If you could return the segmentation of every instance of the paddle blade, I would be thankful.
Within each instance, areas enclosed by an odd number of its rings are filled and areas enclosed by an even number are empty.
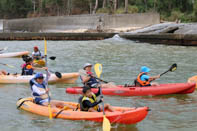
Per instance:
[[[55,74],[58,78],[62,78],[62,74],[59,72],[55,72]]]
[[[110,131],[111,127],[111,125],[109,121],[104,114],[103,119],[103,131]]]
[[[50,58],[49,56],[49,59],[54,60],[57,58],[55,56],[51,56]]]
[[[176,70],[177,68],[177,64],[175,63],[171,66],[170,71],[172,72]]]
[[[94,69],[96,74],[99,79],[102,72],[102,65],[98,63],[97,62],[94,66]]]
[[[44,41],[45,51],[45,55],[47,55],[47,43],[45,38],[44,36]]]

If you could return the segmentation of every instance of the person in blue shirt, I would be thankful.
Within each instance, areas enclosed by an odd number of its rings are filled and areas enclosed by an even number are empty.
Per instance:
[[[141,69],[141,71],[136,80],[134,82],[136,87],[137,86],[143,87],[146,86],[152,86],[157,85],[159,84],[151,81],[153,81],[161,77],[159,76],[161,75],[153,76],[152,77],[147,74],[150,72],[150,68],[146,67],[147,66],[142,66]]]

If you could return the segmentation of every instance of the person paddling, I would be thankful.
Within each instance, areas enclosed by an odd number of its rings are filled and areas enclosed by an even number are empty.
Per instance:
[[[157,83],[151,82],[153,81],[161,77],[159,76],[161,75],[154,76],[152,77],[148,76],[149,71],[150,73],[150,68],[146,67],[147,66],[142,66],[141,69],[141,71],[139,75],[138,75],[136,80],[134,81],[135,85],[136,86],[140,87],[151,86],[156,86],[159,84]]]
[[[43,74],[38,72],[33,79],[30,80],[30,85],[32,93],[33,99],[34,97],[34,102],[37,104],[45,106],[48,106],[49,102],[49,99],[50,101],[50,103],[52,107],[56,107],[60,108],[67,107],[71,109],[75,109],[76,108],[69,105],[59,102],[58,102],[51,100],[50,100],[50,96],[48,95],[49,89],[50,88],[46,88],[46,80],[47,82],[46,78],[45,80]],[[49,79],[50,75],[49,71],[48,73],[49,75],[48,79]],[[45,69],[48,70],[48,68]]]
[[[25,62],[26,63],[21,65],[22,71],[21,75],[33,75],[34,74],[34,70],[46,70],[46,67],[38,68],[40,67],[34,67],[33,65],[33,61],[31,57],[26,57],[28,58],[24,59]]]
[[[81,111],[96,112],[102,112],[102,108],[103,110],[102,106],[99,106],[99,102],[100,104],[103,100],[103,98],[102,98],[98,101],[97,102],[97,98],[100,94],[100,86],[98,92],[95,94],[92,92],[90,87],[84,86],[83,91],[83,97],[82,95],[79,99],[80,109]],[[104,107],[105,110],[108,110],[112,112],[115,110],[108,104],[105,104]]]
[[[82,81],[82,83],[86,86],[90,87],[91,88],[98,88],[99,86],[103,88],[114,88],[117,86],[110,84],[99,83],[101,82],[98,80],[97,79],[93,74],[91,71],[92,71],[92,64],[88,63],[86,63],[83,67],[84,71],[85,69],[86,74],[84,75],[80,75],[80,77]]]
[[[32,56],[33,60],[39,60],[45,57],[41,54],[41,53],[37,46],[35,46],[34,49],[33,53],[32,51]]]

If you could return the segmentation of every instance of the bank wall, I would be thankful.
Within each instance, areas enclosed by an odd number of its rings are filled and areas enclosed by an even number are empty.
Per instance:
[[[87,29],[108,29],[119,28],[138,27],[142,27],[154,24],[158,24],[160,21],[160,15],[156,13],[137,13],[135,14],[129,14],[109,15],[105,14],[89,15],[78,15],[68,16],[48,17],[32,18],[24,19],[20,19],[4,20],[3,23],[3,30],[6,32],[62,32],[72,30],[82,29],[80,30]]]

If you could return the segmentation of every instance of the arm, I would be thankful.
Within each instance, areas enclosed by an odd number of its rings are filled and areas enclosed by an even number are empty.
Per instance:
[[[158,76],[153,76],[149,78],[149,81],[152,81],[157,79],[160,78],[160,75],[156,75]]]
[[[101,100],[100,100],[97,102],[91,103],[90,101],[86,100],[83,102],[85,108],[86,107],[91,108],[97,105],[103,101]]]
[[[43,89],[42,91],[38,89],[36,85],[33,85],[32,88],[33,92],[38,93],[36,94],[42,95],[47,93],[47,91]]]
[[[84,83],[88,82],[91,77],[89,76],[81,76],[83,83]]]
[[[98,91],[95,95],[98,97],[100,94],[100,89],[101,91],[100,87],[98,87]]]

